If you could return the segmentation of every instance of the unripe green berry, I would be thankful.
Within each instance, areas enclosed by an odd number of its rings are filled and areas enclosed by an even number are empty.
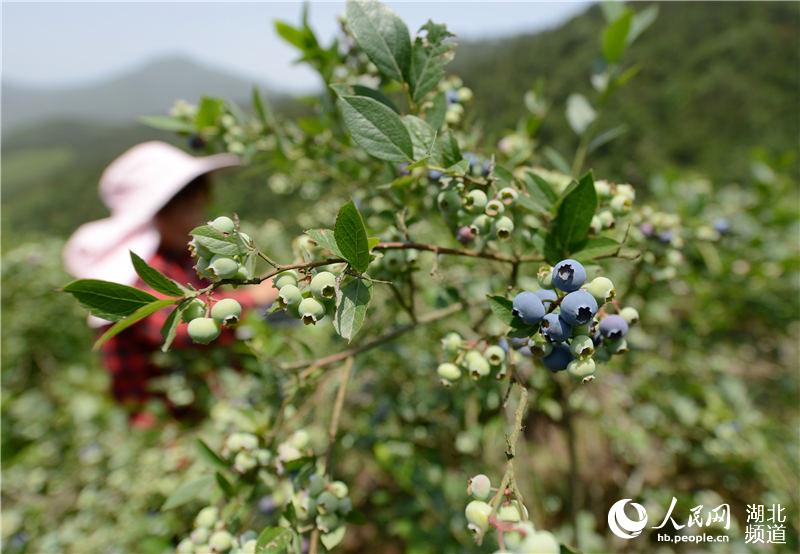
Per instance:
[[[340,481],[334,481],[329,484],[329,490],[333,493],[336,498],[341,500],[348,496],[349,490],[347,486],[344,482]]]
[[[639,313],[635,308],[631,307],[624,307],[619,313],[620,317],[621,315],[629,325],[633,325],[639,322]]]
[[[249,453],[250,452],[242,451],[237,453],[234,459],[234,465],[235,469],[241,473],[245,473],[256,467],[257,467],[258,463],[254,456]]]
[[[325,271],[323,271],[316,274],[312,279],[309,287],[313,296],[319,300],[327,300],[335,297],[336,276],[332,273]]]
[[[612,281],[606,277],[600,276],[594,279],[586,286],[586,290],[597,300],[598,304],[609,302],[616,296],[616,290]]]
[[[518,548],[519,552],[543,554],[560,554],[560,547],[554,536],[550,533],[546,531],[538,531],[526,536]]]
[[[511,205],[515,202],[518,197],[518,192],[514,189],[510,187],[505,187],[498,192],[498,198],[503,204],[507,206]]]
[[[325,306],[316,299],[314,298],[305,298],[299,304],[298,309],[301,319],[305,325],[313,325],[325,316]]]
[[[604,345],[610,354],[623,354],[629,351],[626,339],[624,338],[613,340],[606,340]]]
[[[451,356],[455,356],[459,351],[463,343],[463,339],[458,333],[454,332],[449,332],[442,340],[442,346],[446,354]]]
[[[443,379],[449,381],[453,381],[458,380],[461,376],[461,372],[459,368],[455,364],[451,363],[443,363],[438,366],[437,371],[438,375]]]
[[[519,522],[521,518],[519,510],[515,504],[511,502],[504,503],[498,508],[497,515],[498,520],[506,522]]]
[[[257,543],[257,539],[250,539],[242,545],[242,554],[256,554]]]
[[[303,299],[302,294],[298,287],[292,284],[287,284],[280,288],[278,295],[278,304],[284,309],[290,306],[295,306],[300,304]]]
[[[507,216],[503,216],[496,221],[495,226],[495,230],[498,240],[506,240],[510,239],[514,230],[514,224],[512,220]]]
[[[487,203],[484,211],[486,215],[493,218],[504,213],[505,208],[502,202],[496,199],[493,199]]]
[[[215,256],[210,260],[209,268],[218,279],[227,279],[235,277],[239,270],[239,263],[231,258],[223,256]]]
[[[192,541],[195,545],[201,545],[206,544],[211,534],[210,529],[203,527],[195,529],[191,532],[190,537]]]
[[[536,532],[533,524],[528,521],[526,521],[514,526],[514,530],[512,531],[505,532],[503,537],[505,545],[508,548],[513,552],[523,552],[519,548],[524,538],[532,535]]]
[[[484,356],[492,366],[498,366],[504,362],[506,357],[506,354],[502,347],[495,345],[488,347],[484,353]]]
[[[176,548],[176,554],[194,554],[194,544],[190,538],[183,538],[179,543]]]
[[[632,199],[624,195],[616,194],[612,199],[610,203],[610,207],[613,213],[618,214],[623,214],[629,212],[632,206]]]
[[[541,333],[537,333],[527,342],[533,356],[542,357],[549,355],[552,351],[553,346],[544,337]]]
[[[309,434],[306,430],[302,429],[298,429],[288,438],[287,442],[294,447],[299,449],[303,449],[307,447],[310,442],[310,438]]]
[[[211,535],[208,544],[215,552],[223,552],[229,550],[233,543],[233,537],[228,531],[220,530]]]
[[[552,288],[552,274],[553,268],[549,265],[544,265],[539,268],[537,275],[538,282],[541,287],[547,289]]]
[[[472,213],[478,213],[483,212],[488,202],[487,194],[479,189],[475,189],[468,192],[464,199],[463,205],[465,209]]]
[[[492,224],[492,220],[488,215],[482,214],[474,219],[470,226],[470,230],[476,235],[486,236],[490,234],[493,226]]]
[[[222,233],[228,234],[233,232],[235,229],[235,225],[232,219],[226,216],[220,216],[210,222],[210,225],[216,230]]]
[[[213,278],[214,276],[213,272],[210,268],[210,258],[199,257],[195,263],[194,268],[198,275],[204,278],[209,279]]]
[[[193,342],[203,344],[207,344],[219,337],[221,330],[219,323],[211,318],[201,317],[193,319],[189,322],[187,330],[189,335]]]
[[[479,500],[487,500],[491,493],[491,482],[487,475],[479,474],[471,478],[468,483],[467,493]]]
[[[577,358],[582,358],[591,357],[594,352],[594,344],[591,337],[584,335],[573,337],[570,347],[571,354]]]
[[[332,492],[325,490],[316,498],[317,510],[320,514],[326,515],[324,514],[334,513],[337,509],[339,504],[338,499]]]
[[[222,324],[229,325],[235,325],[240,319],[242,308],[238,301],[232,298],[225,298],[214,304],[211,309],[211,316],[217,321]]]
[[[340,523],[341,523],[339,517],[335,514],[331,513],[325,514],[319,514],[316,518],[315,522],[318,529],[324,533],[328,533],[339,527]]]
[[[193,298],[186,306],[182,313],[181,317],[183,321],[188,323],[194,319],[205,316],[206,310],[206,304],[197,298]]]
[[[325,480],[320,474],[314,474],[309,477],[309,482],[308,489],[310,496],[316,497],[322,493],[325,487]]]
[[[604,210],[598,214],[598,218],[604,228],[608,229],[613,227],[615,223],[615,219],[613,214],[608,210]]]
[[[219,511],[216,507],[208,506],[199,511],[194,522],[196,527],[207,528],[213,528],[219,517]]]
[[[472,531],[479,533],[484,533],[488,528],[488,518],[492,511],[491,506],[486,502],[478,500],[472,500],[467,506],[465,510],[465,515]]]
[[[587,358],[583,359],[576,359],[570,362],[567,367],[567,372],[576,377],[581,378],[585,378],[594,374],[596,369],[595,361],[591,358]]]
[[[465,356],[465,364],[471,376],[475,379],[488,375],[490,372],[490,367],[489,363],[479,351],[471,350]]]
[[[451,214],[456,212],[461,205],[461,198],[458,192],[454,189],[450,189],[445,191],[440,192],[437,198],[437,203],[440,210],[445,213]]]
[[[290,270],[282,273],[276,277],[273,281],[273,287],[279,290],[285,286],[289,284],[297,286],[298,282],[298,274],[294,270]]]

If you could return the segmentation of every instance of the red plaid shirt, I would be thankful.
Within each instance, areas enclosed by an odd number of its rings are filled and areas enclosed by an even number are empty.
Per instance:
[[[165,375],[165,370],[152,362],[152,355],[160,350],[163,340],[160,331],[172,308],[166,308],[135,324],[109,340],[102,348],[102,354],[105,365],[112,377],[112,393],[116,400],[123,403],[141,406],[148,400],[158,396],[149,389],[149,380]],[[159,251],[147,262],[152,266],[179,283],[184,284],[189,283],[196,287],[206,286],[198,277],[193,267],[193,261],[187,253],[177,255]],[[171,349],[191,348],[196,349],[205,347],[192,343],[185,324],[180,324]],[[254,303],[245,291],[238,291],[231,293],[215,294],[215,298],[234,297],[245,307],[252,307]],[[234,335],[229,329],[225,329],[218,340],[213,343],[217,346],[229,344],[233,341]],[[163,297],[139,280],[135,286],[145,290],[158,297]]]

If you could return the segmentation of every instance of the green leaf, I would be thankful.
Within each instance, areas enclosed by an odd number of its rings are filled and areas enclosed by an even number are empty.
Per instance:
[[[337,292],[337,307],[334,319],[334,326],[338,334],[349,342],[360,329],[364,322],[367,309],[372,298],[372,283],[365,279],[355,278]]]
[[[366,270],[370,262],[369,249],[366,230],[363,220],[354,204],[351,200],[341,208],[337,216],[334,229],[334,237],[343,258],[347,260],[350,265],[355,271],[362,273]]]
[[[169,510],[185,504],[193,500],[203,497],[208,497],[215,482],[214,476],[208,475],[183,483],[174,490],[166,500],[162,506],[161,510]]]
[[[222,114],[223,108],[223,100],[206,96],[201,98],[195,117],[195,125],[200,129],[207,127],[212,127],[216,126],[219,119]]]
[[[425,119],[433,129],[438,130],[441,128],[445,121],[447,106],[446,94],[442,92],[435,96],[431,107],[425,112]]]
[[[270,118],[266,107],[261,97],[258,87],[253,87],[252,92],[252,100],[253,108],[260,122],[265,126],[270,126]]]
[[[423,120],[413,115],[404,115],[402,120],[408,131],[412,142],[414,159],[419,160],[429,155],[434,143],[436,136],[435,130]]]
[[[403,21],[389,8],[375,1],[369,0],[350,0],[347,4],[346,11],[347,27],[357,43],[382,74],[392,79],[402,82],[408,74],[411,55],[411,43],[408,29]]]
[[[365,86],[356,84],[352,86],[353,91],[356,95],[361,96],[370,97],[387,106],[399,115],[400,111],[391,99],[385,95],[382,91]]]
[[[595,119],[597,115],[595,111],[584,96],[580,94],[571,94],[567,101],[566,116],[570,126],[577,135],[582,135]]]
[[[462,156],[458,142],[453,132],[447,129],[436,141],[434,145],[432,156],[442,167],[448,168],[462,161]]]
[[[199,455],[213,467],[220,470],[228,470],[229,468],[227,463],[217,454],[201,439],[197,437],[195,444]]]
[[[567,174],[571,174],[571,169],[569,165],[566,161],[564,157],[556,150],[552,147],[548,146],[544,148],[543,152],[554,168],[563,173]]]
[[[276,33],[288,43],[301,50],[305,50],[307,46],[306,37],[308,36],[302,30],[280,20],[275,20],[274,25]]]
[[[617,18],[604,29],[601,40],[603,56],[610,63],[617,63],[622,56],[628,43],[628,36],[631,26],[633,16],[633,12],[629,9],[625,9]]]
[[[504,323],[508,325],[514,325],[517,319],[512,313],[512,309],[513,305],[512,301],[504,297],[496,295],[487,295],[489,306],[494,315]]]
[[[161,272],[147,264],[144,260],[132,251],[130,251],[131,260],[136,272],[143,281],[156,291],[171,296],[183,296],[185,291],[174,281],[165,276]]]
[[[183,311],[182,305],[179,305],[176,309],[171,312],[165,321],[160,331],[163,341],[161,349],[162,352],[167,352],[169,349],[177,333],[178,326],[180,322]]]
[[[590,154],[602,146],[624,134],[627,130],[627,127],[623,124],[604,131],[595,137],[589,144],[587,148],[587,154]]]
[[[658,16],[659,10],[658,5],[652,5],[647,8],[635,14],[632,20],[630,29],[627,36],[628,45],[632,43],[649,27],[654,23]]]
[[[343,114],[344,122],[356,142],[370,154],[375,157],[383,160],[395,162],[405,162],[412,161],[414,152],[410,136],[399,115],[383,104],[372,98],[361,96],[341,96],[337,102]]]
[[[343,539],[345,535],[346,530],[346,526],[342,525],[330,533],[322,534],[321,533],[320,540],[327,550],[331,550],[340,543]]]
[[[368,240],[368,247],[370,251],[381,242],[381,241],[380,237],[369,237]]]
[[[111,321],[118,321],[130,315],[140,308],[158,299],[148,293],[132,287],[102,280],[85,279],[73,281],[64,287],[63,291],[73,295],[79,303],[97,317]]]
[[[176,303],[176,299],[163,299],[154,301],[141,307],[127,317],[117,322],[101,335],[94,344],[93,349],[97,350],[110,339],[131,326],[145,318],[162,309]]]
[[[524,176],[524,183],[532,201],[536,211],[550,211],[558,198],[557,195],[549,183],[539,175],[533,172],[526,172]]]
[[[236,493],[234,488],[231,484],[225,477],[223,474],[217,471],[215,474],[215,479],[219,487],[222,491],[226,498],[230,499],[234,497]]]
[[[279,554],[285,551],[291,541],[292,537],[291,531],[285,528],[275,527],[264,528],[258,537],[256,547],[256,554]]]
[[[179,119],[168,116],[141,116],[139,121],[148,126],[157,129],[171,132],[190,133],[194,131],[195,127],[192,123]]]
[[[444,41],[449,37],[454,36],[442,25],[437,25],[429,21],[420,29],[427,32],[427,37],[417,36],[413,46],[411,57],[411,66],[409,74],[409,82],[414,102],[418,103],[430,92],[434,90],[445,75],[444,67],[452,58],[455,45]]]
[[[571,255],[579,261],[588,261],[599,258],[608,257],[616,254],[621,249],[621,244],[617,241],[609,237],[596,237],[588,240],[581,250]]]
[[[545,256],[550,263],[555,263],[573,252],[580,250],[585,244],[591,221],[597,206],[597,198],[591,173],[586,173],[578,183],[573,182],[566,190],[558,207],[558,211],[546,240],[545,249]]]
[[[344,258],[344,256],[340,250],[336,242],[334,231],[329,229],[310,229],[305,232],[310,238],[316,242],[319,246],[335,255],[335,256]]]
[[[226,235],[209,225],[203,225],[193,229],[190,233],[198,244],[215,254],[229,257],[246,254],[248,250],[243,243],[235,235]]]

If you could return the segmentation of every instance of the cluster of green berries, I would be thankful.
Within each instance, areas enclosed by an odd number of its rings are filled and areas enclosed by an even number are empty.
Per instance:
[[[630,184],[622,184],[610,183],[604,180],[597,180],[594,184],[598,200],[598,213],[591,219],[590,229],[594,234],[598,234],[604,230],[610,229],[615,227],[618,217],[626,215],[631,212],[635,198],[635,190]]]
[[[685,262],[681,251],[684,245],[684,240],[682,234],[683,228],[679,215],[658,211],[649,206],[645,206],[633,213],[632,220],[633,226],[631,232],[633,241],[642,245],[643,252],[642,257],[651,278],[656,281],[668,281],[676,277],[679,267]],[[709,240],[718,240],[719,233],[711,228],[706,228],[698,238]]]
[[[494,372],[496,379],[503,379],[506,375],[506,359],[507,353],[505,349],[498,345],[489,345],[484,348],[472,347],[456,332],[450,332],[442,340],[442,349],[447,360],[438,366],[437,373],[443,385],[448,387],[461,378],[462,371],[467,373],[474,381],[487,376]]]
[[[230,435],[226,438],[221,454],[228,459],[232,458],[234,468],[238,473],[245,474],[257,468],[266,466],[271,462],[273,457],[270,451],[262,447],[257,436],[250,433],[237,432]]]
[[[243,309],[237,300],[230,298],[225,298],[214,303],[209,310],[207,305],[198,298],[193,298],[182,312],[182,320],[188,324],[187,329],[189,335],[193,342],[201,344],[208,344],[219,337],[223,326],[233,327],[238,323]]]
[[[515,296],[512,303],[512,314],[518,323],[510,345],[527,351],[521,353],[539,357],[543,365],[554,372],[565,370],[585,382],[593,379],[597,362],[607,361],[612,354],[621,354],[628,351],[625,337],[630,326],[639,320],[638,312],[633,308],[627,307],[616,313],[608,313],[612,308],[617,309],[616,292],[613,282],[606,277],[600,276],[587,283],[586,269],[577,260],[565,259],[553,266],[543,266],[539,271],[538,278],[541,289],[534,291],[523,291]]]
[[[318,272],[311,277],[307,286],[303,286],[306,280],[301,283],[298,273],[292,270],[280,273],[273,281],[273,285],[278,291],[277,303],[279,308],[284,310],[293,317],[301,320],[306,325],[313,325],[335,311],[337,276],[331,272],[325,271]]]
[[[492,486],[489,476],[478,474],[468,480],[467,493],[473,499],[466,505],[465,514],[469,530],[477,537],[483,537],[491,527],[495,527],[502,538],[502,543],[505,549],[495,552],[495,554],[517,553],[522,554],[558,554],[561,550],[553,534],[546,531],[537,531],[528,519],[528,510],[513,494],[511,490],[506,489],[495,511],[488,501],[493,492],[497,492]]]
[[[472,100],[473,96],[472,90],[464,86],[460,78],[456,77],[452,77],[441,82],[438,89],[445,94],[447,104],[447,108],[445,114],[445,121],[451,125],[456,125],[462,121],[464,114],[464,105]]]
[[[486,192],[486,187],[477,186],[469,189],[462,180],[440,179],[442,188],[437,197],[438,208],[447,222],[455,231],[457,240],[466,245],[473,243],[476,239],[505,241],[511,238],[515,228],[511,210],[519,195],[518,191],[511,187],[500,188],[492,197]]]
[[[310,437],[308,432],[300,428],[277,446],[277,465],[280,472],[284,465],[296,460],[313,455],[313,450],[310,445]]]
[[[352,503],[347,485],[341,481],[330,481],[320,474],[312,474],[309,478],[306,486],[292,495],[291,502],[294,512],[303,530],[317,529],[324,534],[344,533],[346,516],[352,509]]]
[[[235,279],[244,280],[252,278],[252,274],[247,268],[245,256],[225,256],[212,253],[194,239],[189,242],[189,252],[196,261],[194,267],[199,276],[214,282],[227,279]],[[238,230],[234,221],[226,216],[221,216],[208,223],[212,228],[227,237],[235,237],[245,245],[252,246],[252,239],[246,234]]]
[[[219,553],[236,554],[256,554],[257,534],[250,530],[237,537],[227,529],[225,521],[221,519],[218,508],[211,506],[207,506],[198,513],[194,521],[194,528],[189,537],[182,539],[176,549],[177,554],[215,554]]]

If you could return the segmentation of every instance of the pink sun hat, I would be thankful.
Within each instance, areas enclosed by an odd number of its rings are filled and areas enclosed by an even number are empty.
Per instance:
[[[240,165],[239,157],[231,154],[222,154],[200,157],[191,156],[180,149],[160,141],[150,141],[132,147],[112,162],[101,175],[99,189],[101,199],[111,212],[110,217],[87,223],[78,228],[64,247],[63,258],[66,270],[76,278],[106,280],[132,286],[138,278],[130,260],[129,250],[147,260],[156,252],[160,243],[160,237],[153,221],[154,216],[182,189],[197,177],[216,170]]]

